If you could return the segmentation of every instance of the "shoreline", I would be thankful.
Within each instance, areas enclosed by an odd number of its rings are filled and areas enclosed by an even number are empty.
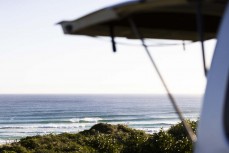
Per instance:
[[[0,145],[0,152],[8,152],[17,153],[18,151],[23,152],[44,152],[42,153],[55,152],[69,153],[86,152],[95,153],[100,152],[115,153],[119,152],[132,153],[148,153],[149,151],[154,152],[166,152],[168,153],[176,151],[183,152],[187,152],[192,151],[192,142],[188,138],[181,122],[177,124],[172,126],[167,130],[162,129],[157,133],[152,134],[148,134],[143,131],[130,128],[125,125],[115,125],[100,123],[95,125],[88,130],[83,131],[75,134],[66,133],[58,134],[50,134],[41,136],[37,135],[37,136],[28,137],[24,138],[17,142],[4,145]],[[187,121],[192,127],[195,133],[197,121]],[[163,145],[168,144],[168,147]]]

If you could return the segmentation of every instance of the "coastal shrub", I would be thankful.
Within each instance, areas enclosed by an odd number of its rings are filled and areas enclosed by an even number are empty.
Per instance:
[[[141,146],[148,140],[149,134],[146,134],[146,133],[142,131],[136,130],[135,132],[131,131],[129,135],[125,138],[123,142],[124,146],[123,150],[121,151],[124,153],[130,153],[135,152],[133,153],[137,152],[135,153],[141,152],[142,148]]]
[[[188,139],[187,134],[183,127],[182,123],[176,124],[166,131],[162,129],[158,132],[153,134],[148,134],[143,131],[130,128],[125,125],[113,125],[101,123],[95,125],[89,129],[76,134],[64,133],[56,135],[50,134],[42,136],[38,136],[28,137],[22,139],[18,142],[7,145],[0,146],[0,153],[180,153],[192,153],[192,142]],[[187,121],[192,127],[195,132],[197,122],[193,121]]]
[[[172,126],[168,129],[168,133],[170,134],[175,138],[177,139],[175,140],[179,140],[183,138],[183,137],[187,137],[187,134],[185,129],[182,123],[183,122],[181,122],[177,124]],[[194,132],[195,133],[196,133],[197,121],[193,121],[187,120],[186,121],[191,127]]]
[[[174,138],[169,134],[161,129],[159,132],[154,134],[150,137],[149,138],[146,142],[142,147],[142,152],[145,153],[152,153],[150,152],[157,153],[165,153],[169,152],[170,153],[171,151],[172,146],[174,141]]]
[[[15,144],[14,145],[8,146],[4,146],[0,149],[0,153],[30,153],[25,147]]]
[[[142,152],[145,153],[151,153],[149,152],[156,153],[189,153],[193,152],[193,145],[191,141],[189,139],[186,131],[182,123],[181,122],[177,124],[172,126],[166,131],[165,132],[162,128],[158,133],[154,133],[147,141],[142,148],[143,148]],[[195,133],[196,133],[196,131],[197,121],[193,121],[187,120],[187,121]]]

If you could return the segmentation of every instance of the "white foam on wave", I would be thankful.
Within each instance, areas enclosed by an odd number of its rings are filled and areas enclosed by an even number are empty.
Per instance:
[[[136,129],[144,131],[149,134],[151,134],[159,132],[162,128],[136,128]],[[167,130],[170,128],[163,128],[163,130]]]
[[[48,124],[37,124],[25,125],[27,124],[19,125],[13,125],[9,126],[11,125],[0,126],[0,132],[4,130],[5,131],[20,130],[24,130],[41,129],[49,128],[52,129],[50,128],[59,129],[69,129],[74,128],[85,127],[91,123],[74,123],[62,124],[58,124],[50,123]]]
[[[15,140],[6,140],[0,139],[0,143],[1,145],[11,143]]]
[[[51,133],[56,134],[65,133],[63,132],[72,133],[77,133],[84,130],[89,129],[92,125],[93,127],[94,123],[80,123],[56,124],[51,123],[49,124],[35,124],[25,125],[27,124],[21,125],[7,125],[3,127],[0,127],[0,133],[2,138],[6,138],[8,141],[8,138],[12,138],[14,139],[19,138],[19,139],[27,136],[42,135]],[[5,143],[5,140],[1,140],[0,144],[3,143]]]
[[[160,126],[173,125],[179,123],[179,120],[154,120],[150,121],[150,120],[148,121],[125,121],[113,122],[109,122],[109,124],[120,124],[133,125],[131,124],[138,125],[142,125],[144,128],[144,125],[160,125],[158,126],[162,125]]]
[[[68,120],[71,122],[74,123],[79,123],[80,119],[78,118],[73,118]]]
[[[93,118],[87,117],[83,118],[73,118],[69,120],[70,122],[74,123],[87,122],[92,123],[96,123],[101,120],[104,120],[102,118],[96,117]]]

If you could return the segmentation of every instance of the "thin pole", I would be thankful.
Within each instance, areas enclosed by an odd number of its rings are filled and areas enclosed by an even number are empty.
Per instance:
[[[204,28],[202,8],[202,0],[196,0],[196,12],[197,10],[196,17],[197,27],[199,39],[201,44],[202,56],[203,65],[204,71],[205,76],[207,77],[207,70],[205,56],[204,38]]]
[[[141,40],[142,45],[144,48],[149,58],[157,73],[162,83],[173,106],[175,110],[183,124],[188,134],[190,139],[193,143],[196,142],[197,138],[189,124],[186,122],[180,110],[175,101],[175,100],[167,86],[159,70],[148,49],[147,45],[146,45],[144,40],[135,23],[131,18],[129,18],[129,22],[133,31],[137,38]]]
[[[186,49],[185,42],[184,40],[182,41],[183,51],[187,50]]]
[[[116,52],[117,51],[116,46],[115,37],[114,30],[114,26],[112,25],[110,25],[109,29],[110,27],[109,31],[110,29],[110,34],[111,38],[112,48],[113,52]]]

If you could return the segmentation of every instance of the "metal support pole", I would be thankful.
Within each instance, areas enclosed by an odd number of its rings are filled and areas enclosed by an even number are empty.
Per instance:
[[[186,49],[186,45],[184,40],[182,41],[183,51],[187,50]]]
[[[110,28],[111,43],[112,41],[112,48],[113,52],[116,52],[117,51],[116,46],[115,40],[114,27],[113,25],[110,25],[109,29]]]
[[[201,44],[202,56],[203,63],[204,73],[207,78],[207,70],[205,58],[205,54],[204,39],[204,25],[203,20],[202,5],[202,0],[196,0],[196,12],[197,10],[196,16],[197,28],[199,39]]]
[[[149,51],[147,45],[146,45],[144,40],[141,34],[134,21],[130,18],[129,17],[129,22],[133,31],[137,38],[141,40],[142,45],[144,48],[148,56],[156,71],[167,93],[168,97],[170,100],[175,110],[183,124],[188,134],[190,139],[193,143],[196,142],[197,138],[189,124],[186,122],[180,110],[175,101],[175,100],[167,86],[158,68]]]

